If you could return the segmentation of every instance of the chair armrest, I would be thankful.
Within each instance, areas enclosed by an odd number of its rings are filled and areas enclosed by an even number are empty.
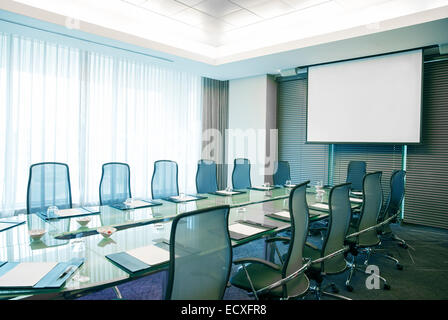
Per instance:
[[[343,254],[349,250],[351,248],[348,246],[344,246],[343,248],[329,254],[325,256],[312,261],[312,264],[320,263],[322,262],[330,259],[341,254]]]
[[[275,270],[278,271],[282,268],[281,267],[269,261],[264,260],[259,258],[241,258],[233,261],[233,263],[237,265],[241,264],[252,263],[257,263],[262,264]]]
[[[281,241],[285,243],[289,243],[290,242],[290,238],[286,237],[274,237],[272,238],[268,238],[264,241],[267,243],[279,241]]]
[[[298,270],[286,277],[274,283],[256,291],[257,296],[265,292],[267,292],[288,282],[302,274],[309,268],[312,263],[311,259],[307,259],[304,265]]]
[[[313,244],[309,242],[306,242],[305,245],[311,248],[316,250],[320,250],[318,247]]]

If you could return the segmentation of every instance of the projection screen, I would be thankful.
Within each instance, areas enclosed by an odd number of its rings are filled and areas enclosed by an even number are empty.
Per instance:
[[[409,51],[309,67],[308,72],[307,134],[307,142],[312,143],[395,143],[399,144],[420,143],[421,131],[422,69],[422,49]]]

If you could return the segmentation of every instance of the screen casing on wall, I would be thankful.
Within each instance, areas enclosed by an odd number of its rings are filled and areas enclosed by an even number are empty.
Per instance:
[[[421,142],[421,119],[422,97],[423,67],[423,54],[422,49],[408,51],[313,66],[308,68],[307,143],[370,143],[413,144]]]

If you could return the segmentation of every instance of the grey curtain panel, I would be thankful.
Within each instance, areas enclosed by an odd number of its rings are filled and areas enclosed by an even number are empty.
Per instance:
[[[225,134],[228,127],[228,102],[229,82],[216,80],[202,77],[202,154],[201,158],[215,161],[217,164],[217,180],[219,189],[224,189],[227,185],[227,171],[226,156],[225,152],[226,148],[226,143]]]

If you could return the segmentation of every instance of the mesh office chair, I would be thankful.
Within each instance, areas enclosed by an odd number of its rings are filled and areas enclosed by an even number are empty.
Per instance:
[[[233,264],[243,265],[230,280],[231,284],[237,287],[253,293],[256,299],[261,298],[279,298],[284,299],[303,296],[309,290],[309,280],[304,272],[311,265],[310,259],[304,263],[303,258],[303,250],[307,236],[308,224],[308,206],[306,200],[306,188],[308,181],[293,188],[290,194],[289,201],[289,206],[291,214],[291,238],[277,237],[266,240],[267,242],[284,241],[287,239],[290,243],[284,262],[280,265],[262,259],[254,258],[244,258],[235,260]]]
[[[383,226],[380,230],[381,239],[386,240],[390,239],[396,241],[404,248],[408,247],[405,241],[401,239],[394,234],[390,228],[390,223],[396,222],[397,219],[401,210],[402,201],[404,197],[405,191],[405,180],[406,172],[403,170],[395,170],[392,174],[390,180],[390,194],[388,202],[385,209],[382,213],[380,217],[379,222],[384,221],[390,218],[390,222]]]
[[[128,164],[125,163],[113,162],[103,164],[102,169],[102,174],[99,189],[100,205],[106,205],[121,202],[123,202],[127,199],[133,197],[131,196],[130,179],[130,169]]]
[[[67,164],[54,162],[44,162],[40,163],[37,163],[30,166],[28,186],[27,189],[27,213],[45,212],[49,206],[56,206],[60,209],[72,208],[72,199],[69,172],[69,168]]]
[[[246,189],[251,187],[250,171],[250,167],[251,167],[249,159],[239,158],[235,159],[234,160],[234,168],[232,174],[232,181],[233,189]]]
[[[286,182],[286,181],[291,180],[289,163],[286,161],[279,161],[275,163],[274,172],[275,172],[273,176],[274,185],[279,185],[283,186]]]
[[[357,270],[365,273],[367,272],[356,265],[355,260],[359,252],[364,252],[367,254],[364,263],[366,267],[368,264],[369,258],[372,253],[373,248],[380,244],[380,240],[377,231],[377,222],[382,207],[383,199],[383,195],[381,181],[382,172],[374,172],[365,175],[363,181],[363,202],[358,220],[352,218],[350,229],[347,238],[352,244],[352,248],[351,252],[352,256],[352,262],[349,263],[350,272],[346,282],[346,288],[349,292],[354,290],[350,283],[355,271]],[[380,276],[376,276],[384,282],[384,289],[390,289],[390,287],[386,280]]]
[[[334,253],[340,252],[331,258],[318,263],[313,264],[306,273],[310,278],[316,281],[316,286],[311,287],[310,291],[315,293],[317,299],[320,299],[321,295],[325,295],[343,299],[349,299],[336,293],[339,291],[333,283],[321,290],[324,275],[338,274],[344,272],[347,268],[347,264],[344,254],[348,249],[345,244],[345,239],[349,228],[351,216],[351,207],[349,197],[349,192],[350,184],[346,183],[335,186],[330,190],[329,199],[329,211],[328,228],[325,236],[321,242],[314,244],[307,242],[303,252],[304,257],[314,260],[328,256]],[[333,293],[324,291],[329,287],[332,287]]]
[[[217,171],[216,162],[209,160],[204,160],[200,159],[198,163],[196,178],[196,185],[197,193],[212,193],[218,191],[217,178]]]
[[[161,199],[173,196],[179,196],[178,181],[178,166],[176,162],[169,160],[159,160],[154,163],[154,170],[151,183],[152,199]]]
[[[351,184],[351,190],[356,191],[362,191],[363,183],[363,179],[366,173],[366,162],[362,161],[350,161],[348,166],[346,182]]]
[[[401,209],[401,204],[404,196],[405,170],[395,170],[392,175],[390,181],[390,188],[391,192],[385,210],[383,210],[378,219],[378,223],[382,225],[376,230],[382,241],[391,239],[390,240],[398,241],[402,247],[406,248],[406,244],[405,241],[397,237],[390,228],[390,224],[396,221]],[[380,250],[386,250],[381,247],[381,241],[376,248],[371,248],[370,255],[376,254],[394,262],[397,269],[399,270],[403,270],[403,265],[394,257],[389,253],[380,253]]]
[[[232,250],[228,227],[229,206],[219,206],[211,208],[198,210],[176,216],[172,223],[170,239],[170,258],[169,277],[165,299],[180,300],[214,300],[223,298],[230,274],[232,261]]]

